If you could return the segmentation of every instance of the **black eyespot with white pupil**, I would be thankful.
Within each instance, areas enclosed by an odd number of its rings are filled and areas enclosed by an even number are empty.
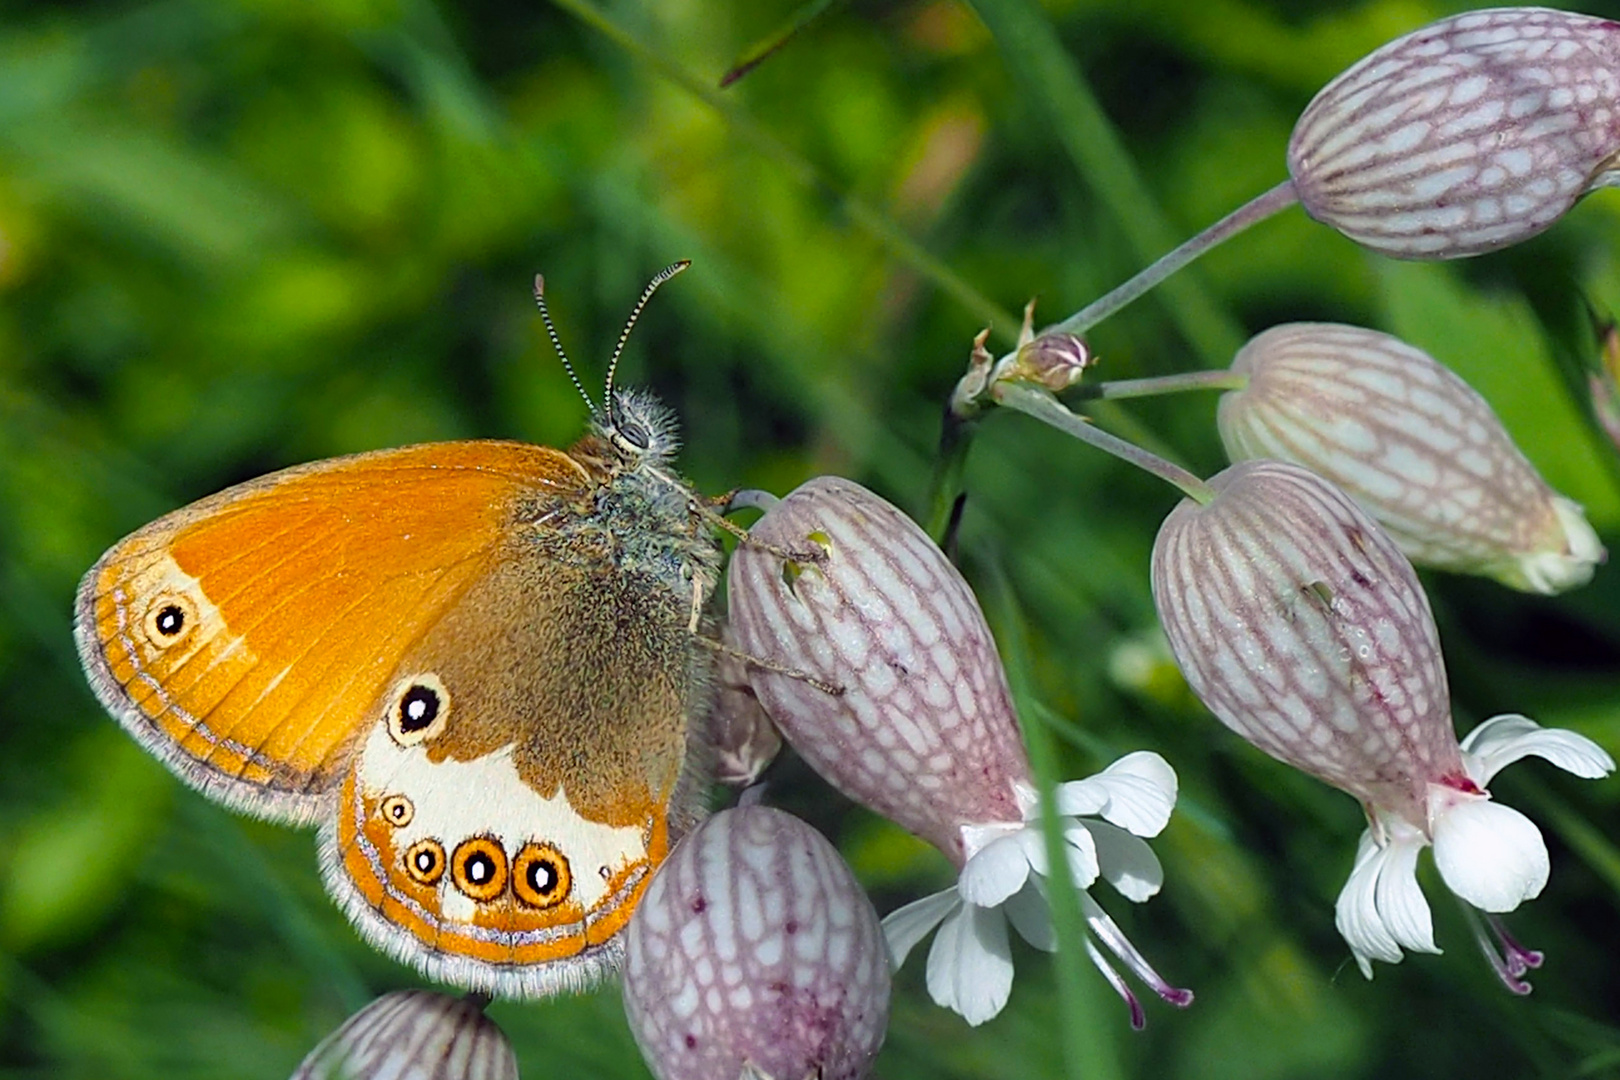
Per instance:
[[[142,620],[145,641],[158,649],[166,649],[191,638],[198,623],[196,606],[189,596],[177,592],[166,592],[153,598],[147,608]]]
[[[434,673],[426,672],[408,676],[395,685],[387,715],[387,726],[395,742],[405,748],[436,737],[443,732],[448,722],[450,707],[450,696],[441,680]]]
[[[414,733],[429,727],[440,711],[440,697],[433,688],[422,685],[415,685],[410,688],[402,698],[399,705],[399,728],[406,733]]]
[[[549,908],[565,900],[572,892],[572,881],[568,861],[559,850],[551,845],[531,842],[521,849],[514,860],[514,874],[513,891],[521,902],[534,908]]]
[[[169,604],[160,609],[154,620],[154,626],[161,637],[172,638],[176,636],[185,628],[185,613],[178,605]]]
[[[439,881],[445,871],[445,854],[442,846],[436,839],[428,838],[419,841],[408,849],[404,857],[404,864],[408,876],[421,885],[432,886]]]
[[[507,855],[503,847],[493,837],[481,836],[462,841],[451,857],[451,877],[459,891],[475,900],[486,902],[496,899],[506,890],[508,877]]]
[[[526,882],[528,886],[538,894],[544,895],[552,892],[555,888],[559,875],[555,864],[547,860],[537,860],[530,864],[527,870]]]

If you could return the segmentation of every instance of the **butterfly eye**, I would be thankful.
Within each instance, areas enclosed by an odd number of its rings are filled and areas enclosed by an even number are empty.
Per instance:
[[[149,607],[143,623],[146,640],[158,648],[166,648],[175,644],[187,636],[196,621],[195,608],[189,598],[178,594],[164,594],[155,599]]]
[[[415,881],[423,885],[434,885],[442,877],[445,867],[445,856],[443,846],[437,841],[430,838],[419,841],[406,851],[404,858],[404,863],[407,874]]]
[[[459,890],[472,899],[487,902],[500,896],[506,889],[508,874],[506,855],[501,845],[492,838],[480,836],[465,840],[456,849],[451,860],[452,879]]]
[[[379,810],[384,820],[396,827],[403,827],[409,824],[414,816],[414,807],[410,800],[402,795],[391,795],[382,800]]]
[[[566,858],[553,846],[529,843],[519,852],[514,862],[513,891],[520,901],[533,907],[544,908],[552,906],[567,898],[572,888],[571,874]]]
[[[436,737],[443,732],[448,722],[450,707],[450,697],[441,680],[430,672],[407,677],[396,684],[387,719],[389,733],[400,746],[409,747]]]

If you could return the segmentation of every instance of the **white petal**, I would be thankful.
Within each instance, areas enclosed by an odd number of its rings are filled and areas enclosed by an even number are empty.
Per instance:
[[[1613,758],[1596,743],[1586,737],[1567,730],[1545,728],[1521,715],[1507,714],[1492,718],[1479,725],[1462,740],[1461,747],[1468,757],[1470,778],[1483,787],[1504,767],[1528,755],[1538,756],[1565,770],[1583,778],[1596,779],[1610,774],[1616,767]]]
[[[961,896],[967,903],[983,907],[995,907],[1022,888],[1029,874],[1030,863],[1018,833],[994,840],[969,859],[960,874],[958,888]]]
[[[1070,874],[1076,888],[1084,890],[1090,887],[1100,874],[1100,869],[1096,845],[1091,833],[1084,823],[1071,820],[1064,823],[1063,833]]]
[[[1069,816],[1097,814],[1139,836],[1156,836],[1167,823],[1176,799],[1177,781],[1174,771],[1160,755],[1146,750],[1121,757],[1101,773],[1085,779],[1060,785],[1056,792],[1059,813]]]
[[[1098,860],[1102,876],[1130,901],[1141,903],[1157,893],[1163,885],[1163,870],[1160,861],[1145,842],[1125,830],[1106,823],[1093,821],[1084,823],[1095,841]]]
[[[890,955],[892,969],[899,970],[912,948],[961,903],[957,890],[953,887],[941,892],[929,895],[905,905],[891,913],[882,920],[882,928]]]
[[[976,1026],[994,1017],[1005,1005],[1010,995],[1013,971],[1005,917],[999,909],[965,905],[944,921],[930,951],[926,972],[926,985],[934,1001],[961,1014],[969,1024]]]
[[[1435,863],[1446,885],[1463,900],[1484,911],[1498,913],[1513,911],[1520,903],[1541,893],[1549,874],[1549,856],[1539,829],[1520,812],[1480,796],[1462,796],[1434,815],[1433,825]]]
[[[1416,869],[1417,859],[1424,845],[1420,838],[1390,843],[1377,875],[1374,898],[1378,917],[1399,946],[1414,952],[1440,953],[1434,942],[1431,910],[1417,882]]]
[[[1109,801],[1108,787],[1100,779],[1099,774],[1082,779],[1058,784],[1054,790],[1054,801],[1058,814],[1066,816],[1081,816],[1098,814]]]
[[[1002,909],[1015,929],[1032,946],[1045,952],[1055,952],[1057,948],[1055,933],[1051,919],[1048,900],[1036,886],[1036,882],[1032,881],[1004,904]]]
[[[1335,921],[1337,929],[1350,947],[1360,969],[1366,978],[1372,978],[1371,958],[1393,963],[1399,963],[1403,955],[1396,940],[1379,916],[1376,901],[1378,877],[1389,856],[1389,849],[1378,845],[1368,829],[1362,833],[1352,873],[1336,901]]]
[[[1039,876],[1049,876],[1049,864],[1043,827],[1038,820],[1017,833],[1017,840],[1034,873]]]

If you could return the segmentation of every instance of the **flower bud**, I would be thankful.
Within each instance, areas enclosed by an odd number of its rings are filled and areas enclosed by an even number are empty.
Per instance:
[[[1208,481],[1217,497],[1205,507],[1186,499],[1167,517],[1156,539],[1152,561],[1153,596],[1174,655],[1194,692],[1226,725],[1265,752],[1373,804],[1399,806],[1417,815],[1430,777],[1463,774],[1461,758],[1450,725],[1448,689],[1430,609],[1410,563],[1383,530],[1334,485],[1297,466],[1271,460],[1236,463]]]
[[[780,810],[754,805],[720,812],[697,827],[675,847],[652,881],[627,931],[623,990],[628,1023],[657,1080],[734,1080],[745,1075],[780,1080],[856,1080],[867,1075],[885,1034],[890,992],[889,967],[875,910],[836,850],[811,827]]]
[[[1475,11],[1442,19],[1377,49],[1330,82],[1309,104],[1294,129],[1286,156],[1295,191],[1307,212],[1367,248],[1396,258],[1439,259],[1476,255],[1522,241],[1548,228],[1584,194],[1615,182],[1613,157],[1620,148],[1620,24],[1604,19],[1550,9],[1523,7]]]
[[[1588,582],[1605,552],[1578,505],[1553,491],[1516,446],[1486,401],[1454,373],[1423,352],[1389,335],[1348,325],[1303,323],[1277,326],[1256,336],[1238,352],[1231,369],[1249,377],[1248,386],[1222,395],[1218,427],[1232,461],[1272,457],[1305,466],[1343,489],[1383,526],[1412,561],[1444,570],[1483,574],[1526,592],[1553,593]]]
[[[756,543],[739,546],[728,572],[730,619],[740,650],[818,679],[822,685],[788,674],[757,669],[750,677],[760,702],[801,756],[836,788],[941,848],[959,868],[966,859],[960,830],[964,824],[1023,820],[1013,784],[1028,781],[1028,766],[996,646],[972,590],[920,527],[888,503],[848,480],[821,476],[790,493],[750,530],[757,542],[815,556],[783,566],[781,559]]]
[[[427,990],[409,990],[387,993],[356,1013],[312,1051],[293,1074],[292,1080],[518,1080],[517,1062],[504,1033],[483,1012],[483,1001],[475,996],[455,997]]]
[[[744,788],[754,784],[779,753],[782,746],[782,737],[759,702],[748,679],[747,664],[735,653],[722,652],[717,660],[715,674],[715,697],[709,713],[707,739],[714,756],[714,777],[719,783]],[[735,647],[735,635],[727,626],[723,639],[728,646]]]
[[[1062,391],[1080,382],[1086,369],[1093,365],[1096,359],[1083,339],[1073,333],[1042,333],[1020,345],[1006,371],[998,374],[998,378],[1029,382],[1054,392]]]

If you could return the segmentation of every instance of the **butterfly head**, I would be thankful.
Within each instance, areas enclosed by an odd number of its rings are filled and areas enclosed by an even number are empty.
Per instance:
[[[624,467],[632,469],[644,463],[658,465],[669,461],[677,452],[680,444],[677,420],[673,411],[651,394],[635,390],[617,390],[609,397],[607,415],[595,422],[596,431],[613,449]]]

